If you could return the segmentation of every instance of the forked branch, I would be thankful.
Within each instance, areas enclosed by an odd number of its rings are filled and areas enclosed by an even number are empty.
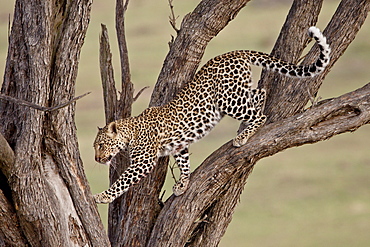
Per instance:
[[[311,108],[300,114],[272,123],[261,128],[249,141],[246,145],[239,148],[233,147],[231,141],[227,143],[217,150],[209,157],[191,174],[192,178],[187,192],[179,197],[172,196],[166,202],[159,216],[152,234],[150,245],[155,243],[161,247],[161,240],[154,236],[160,233],[161,239],[170,239],[173,246],[180,246],[187,241],[189,230],[197,228],[196,220],[206,211],[209,218],[216,217],[220,209],[218,203],[222,202],[229,207],[235,206],[244,184],[255,163],[262,158],[272,155],[288,148],[321,141],[344,132],[353,131],[362,126],[370,123],[370,83],[357,90],[346,94],[315,107]],[[187,217],[179,217],[177,212],[178,208],[187,207],[190,202],[197,202],[197,207],[187,212]],[[222,233],[222,229],[213,224],[208,224],[203,227],[214,229],[214,234]],[[225,195],[229,196],[229,201],[222,201]],[[164,231],[163,226],[167,229],[175,229],[170,232]],[[209,244],[213,239],[202,239]],[[214,246],[214,243],[206,246]]]
[[[176,27],[176,22],[179,17],[178,15],[176,18],[174,11],[173,0],[168,0],[169,5],[171,14],[170,14],[169,18],[169,22],[172,27],[176,32],[177,34],[180,30]]]
[[[291,81],[267,78],[259,85],[268,90],[268,115],[273,123],[263,127],[252,137],[246,145],[240,148],[234,148],[230,142],[225,144],[210,156],[192,173],[188,191],[180,197],[171,197],[165,204],[159,215],[153,230],[148,246],[163,246],[167,245],[180,246],[217,246],[227,227],[248,177],[257,161],[264,157],[269,156],[288,148],[327,139],[335,135],[348,131],[352,131],[369,122],[370,84],[356,91],[319,105],[297,115],[308,102],[302,99],[302,94],[306,96],[308,87],[313,94],[318,90],[317,85],[321,85],[323,79],[329,70],[327,70],[319,78],[313,78],[319,82],[313,86],[313,80]],[[367,15],[370,5],[369,1],[343,0],[326,31],[335,58],[333,64],[353,40]],[[305,40],[286,42],[286,36],[306,37],[304,29],[315,24],[322,2],[295,0],[279,43],[278,58],[282,54],[289,55],[285,60],[294,62],[298,59],[306,44]],[[196,224],[197,220],[207,213],[208,224]],[[187,217],[180,217],[179,208],[188,208]],[[318,50],[315,46],[309,55],[317,58]],[[335,25],[347,26],[345,32],[335,32],[339,28]],[[162,88],[166,86],[165,82],[156,88]],[[181,29],[178,39],[185,30]],[[175,50],[177,46],[173,45],[170,50]],[[288,47],[287,51],[283,48]]]

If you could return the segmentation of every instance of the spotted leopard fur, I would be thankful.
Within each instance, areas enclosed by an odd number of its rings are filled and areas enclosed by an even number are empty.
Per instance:
[[[234,146],[239,147],[245,144],[248,140],[265,121],[266,117],[263,113],[264,104],[266,95],[264,89],[252,89],[251,72],[250,65],[262,66],[268,69],[287,76],[303,78],[314,76],[322,72],[329,62],[330,48],[321,32],[315,27],[310,27],[308,34],[316,40],[321,52],[319,57],[313,64],[302,66],[287,63],[264,53],[244,50],[234,51],[215,57],[206,63],[195,76],[173,100],[164,106],[147,108],[138,116],[112,122],[103,128],[99,130],[94,144],[96,161],[102,163],[109,164],[113,157],[122,150],[128,148],[131,161],[131,165],[109,189],[94,196],[96,203],[109,203],[121,195],[153,170],[159,157],[173,155],[180,170],[180,178],[173,188],[174,195],[178,196],[185,192],[188,186],[190,169],[188,148],[190,144],[196,142],[211,131],[224,115],[228,115],[245,123],[247,126],[233,141]]]

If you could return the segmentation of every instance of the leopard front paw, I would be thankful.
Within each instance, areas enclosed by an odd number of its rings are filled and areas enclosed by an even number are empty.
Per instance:
[[[103,192],[101,193],[96,194],[92,197],[94,197],[95,203],[100,204],[105,204],[110,203],[115,199]]]
[[[175,196],[179,196],[181,195],[187,190],[189,182],[189,179],[182,179],[182,180],[180,179],[173,187],[173,192]]]

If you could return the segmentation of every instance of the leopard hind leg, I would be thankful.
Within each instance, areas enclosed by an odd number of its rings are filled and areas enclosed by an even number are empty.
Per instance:
[[[266,100],[266,91],[263,89],[252,89],[251,95],[253,100],[252,101],[255,107],[257,112],[261,112],[262,113],[264,109]]]
[[[236,136],[233,141],[233,145],[236,147],[239,147],[245,144],[248,140],[266,121],[266,117],[263,113],[264,107],[265,105],[266,93],[264,89],[250,89],[248,95],[246,96],[250,99],[251,105],[246,111],[243,111],[244,114],[240,115],[237,119],[242,121],[246,126],[243,131]]]

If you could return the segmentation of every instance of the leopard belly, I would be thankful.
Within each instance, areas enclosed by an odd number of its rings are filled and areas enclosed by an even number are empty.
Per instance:
[[[211,111],[206,111],[202,113],[196,110],[191,113],[187,112],[187,117],[171,128],[167,128],[161,132],[163,137],[159,139],[161,139],[160,149],[158,154],[160,157],[170,155],[174,155],[178,153],[182,150],[189,147],[189,145],[198,141],[210,133],[213,129],[220,121],[222,119],[222,115],[219,110],[215,108]],[[173,129],[170,133],[164,133],[169,129]],[[194,105],[192,109],[197,108]],[[183,114],[178,114],[181,116]]]

